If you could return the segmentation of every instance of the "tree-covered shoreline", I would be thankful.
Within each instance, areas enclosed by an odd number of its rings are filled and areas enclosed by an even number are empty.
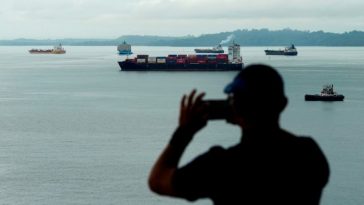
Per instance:
[[[224,32],[212,34],[205,34],[198,36],[191,36],[193,35],[179,37],[167,36],[137,35],[127,35],[114,39],[73,39],[69,38],[61,39],[43,39],[45,40],[27,39],[0,40],[0,45],[6,46],[13,46],[56,45],[60,43],[64,45],[81,46],[115,46],[125,41],[132,45],[141,46],[213,46],[222,43],[228,43],[233,40],[243,46],[285,46],[293,43],[298,46],[364,46],[364,31],[353,31],[342,33],[335,33],[320,31],[304,31],[288,29],[276,30],[275,31],[267,29],[254,29],[250,30],[244,29],[228,32]]]

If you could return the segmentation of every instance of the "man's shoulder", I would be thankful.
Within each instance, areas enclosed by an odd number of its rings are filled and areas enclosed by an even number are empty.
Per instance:
[[[324,164],[324,166],[328,166],[326,158],[323,152],[318,144],[312,137],[308,136],[297,136],[287,132],[287,136],[291,136],[289,141],[289,144],[285,147],[293,154],[288,157],[296,157],[300,159],[298,160],[301,164],[304,162],[311,163],[309,164],[315,163],[319,163]],[[326,169],[325,167],[323,168]]]
[[[217,145],[213,146],[205,153],[203,155],[210,157],[216,158],[217,157],[221,157],[227,154],[227,153],[230,148],[225,148],[221,146]]]
[[[230,160],[228,160],[228,159],[234,156],[237,156],[241,153],[239,153],[241,150],[241,145],[240,143],[229,147],[224,147],[217,145],[213,146],[207,151],[199,156],[195,159],[196,161],[205,162],[210,162],[213,164],[218,164],[225,163]]]
[[[317,146],[317,144],[314,139],[310,136],[304,135],[296,135],[287,131],[282,130],[282,137],[283,141],[285,141],[299,145],[304,146]]]

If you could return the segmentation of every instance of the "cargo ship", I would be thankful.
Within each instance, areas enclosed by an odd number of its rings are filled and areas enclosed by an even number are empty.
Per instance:
[[[199,55],[197,54],[171,54],[167,56],[155,56],[155,57],[147,55],[137,55],[137,57],[132,59],[127,59],[123,61],[118,62],[120,67],[121,71],[237,71],[243,69],[244,66],[242,58],[240,55],[240,45],[234,43],[233,45],[229,46],[229,54],[203,54]]]
[[[305,101],[343,101],[344,99],[344,95],[340,94],[337,94],[334,90],[332,83],[331,85],[325,85],[322,90],[320,94],[306,94],[305,97]]]
[[[132,53],[131,49],[131,45],[126,43],[126,42],[125,40],[122,44],[118,45],[117,49],[120,55],[131,55]]]
[[[63,48],[61,44],[57,45],[59,46],[54,46],[54,48],[52,49],[33,49],[29,50],[29,53],[34,54],[65,54],[66,52],[64,48]]]
[[[289,47],[287,47],[283,50],[265,50],[265,54],[268,55],[279,55],[292,56],[296,56],[298,53],[296,48],[293,44]]]
[[[220,43],[219,45],[210,49],[194,49],[196,53],[224,53],[224,51]]]

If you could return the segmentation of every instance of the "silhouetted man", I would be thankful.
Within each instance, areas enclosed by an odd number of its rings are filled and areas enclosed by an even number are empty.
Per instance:
[[[231,105],[231,111],[226,121],[240,126],[242,133],[241,141],[235,146],[225,149],[220,146],[215,146],[183,167],[178,167],[179,161],[185,149],[196,133],[206,125],[209,117],[208,105],[202,100],[204,93],[196,95],[196,90],[192,91],[189,96],[183,96],[181,103],[179,125],[173,135],[171,140],[155,164],[150,174],[149,185],[152,190],[159,194],[183,198],[193,201],[200,198],[210,198],[216,204],[288,204],[292,205],[299,204],[319,204],[323,188],[327,184],[329,176],[329,168],[326,158],[314,140],[308,137],[298,137],[280,128],[279,123],[279,116],[287,104],[282,78],[273,68],[263,65],[252,65],[241,71],[232,82],[225,89],[225,93],[229,94],[228,100]]]

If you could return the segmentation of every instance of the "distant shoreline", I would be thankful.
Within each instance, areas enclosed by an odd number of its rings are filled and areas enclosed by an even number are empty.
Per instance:
[[[234,40],[234,41],[242,46],[288,46],[293,43],[297,46],[314,46],[337,47],[360,47],[364,46],[364,31],[353,31],[342,33],[333,33],[321,31],[315,31],[315,32],[287,29],[272,31],[265,29],[253,29],[251,30],[237,30],[230,32],[224,32],[213,34],[206,34],[198,36],[189,36],[175,37],[165,36],[131,35],[122,36],[115,39],[74,39],[70,38],[60,39],[46,39],[44,40],[28,39],[0,40],[0,46],[51,46],[60,44],[67,46],[116,46],[124,41],[125,41],[133,46],[159,46],[182,47],[208,47],[215,46],[220,43],[226,46]]]
[[[304,47],[329,47],[336,48],[344,47],[353,48],[357,48],[364,47],[364,45],[356,46],[330,46],[310,45],[296,45],[295,43],[295,46]],[[0,47],[32,47],[30,46],[37,47],[37,46],[44,47],[52,47],[57,44],[53,44],[45,45],[46,44],[38,45],[1,45],[0,43]],[[177,46],[167,46],[169,45],[164,46],[158,45],[159,46],[147,45],[136,45],[134,46],[143,47],[180,47],[193,48],[202,47],[200,48],[209,47],[207,46],[183,46],[185,45]],[[62,46],[66,46],[83,47],[114,47],[118,45],[72,45],[62,44]],[[250,45],[241,45],[241,47],[263,47],[261,48],[268,47],[281,47],[283,50],[283,48],[289,46],[287,45],[256,45],[258,46]],[[228,47],[228,45],[224,45],[223,47]]]

